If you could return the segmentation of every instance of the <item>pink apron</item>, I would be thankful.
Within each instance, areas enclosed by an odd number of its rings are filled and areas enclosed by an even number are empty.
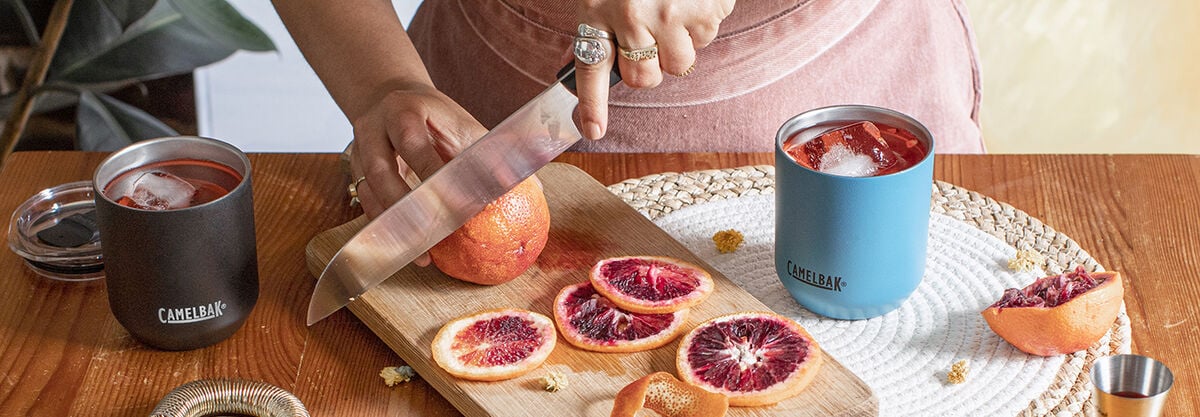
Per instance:
[[[698,52],[695,71],[687,77],[666,76],[660,87],[634,90],[620,84],[610,92],[610,123],[604,140],[579,142],[573,150],[611,152],[772,152],[776,131],[786,119],[810,109],[837,104],[868,104],[899,110],[924,123],[934,135],[939,153],[984,153],[979,125],[980,81],[977,54],[965,6],[961,0],[852,1],[822,0],[795,1],[741,0],[721,26],[719,35],[710,46]],[[425,0],[408,30],[436,85],[490,128],[546,87],[566,60],[577,22],[572,9],[559,0]]]

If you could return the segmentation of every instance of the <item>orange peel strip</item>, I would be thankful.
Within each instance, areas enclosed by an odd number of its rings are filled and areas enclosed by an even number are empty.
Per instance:
[[[647,408],[667,417],[717,417],[724,416],[728,408],[728,398],[724,395],[713,393],[685,383],[666,372],[655,372],[631,383],[625,387],[617,394],[611,416],[616,417],[632,417],[640,409]]]

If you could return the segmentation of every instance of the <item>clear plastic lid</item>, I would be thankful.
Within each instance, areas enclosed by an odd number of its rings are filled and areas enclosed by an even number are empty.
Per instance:
[[[95,217],[95,208],[93,188],[90,181],[79,181],[48,188],[32,196],[15,210],[9,223],[8,240],[11,250],[21,256],[32,270],[38,274],[51,279],[63,281],[89,281],[104,277],[99,231]]]

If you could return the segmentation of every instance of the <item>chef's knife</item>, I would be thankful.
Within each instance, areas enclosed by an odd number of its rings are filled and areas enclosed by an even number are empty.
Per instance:
[[[575,71],[572,63],[564,68],[552,85],[499,124],[364,227],[335,254],[320,276],[309,306],[306,324],[311,325],[333,313],[388,278],[457,229],[486,206],[554,159],[582,137],[571,117],[579,99],[573,94]],[[621,80],[615,65],[610,77],[610,86]]]

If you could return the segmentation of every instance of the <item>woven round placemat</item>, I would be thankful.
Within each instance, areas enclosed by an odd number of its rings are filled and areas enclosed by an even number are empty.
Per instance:
[[[931,211],[955,219],[1002,240],[1014,248],[1032,248],[1048,258],[1043,268],[1048,273],[1060,273],[1081,264],[1090,271],[1103,270],[1102,266],[1070,238],[1018,209],[975,192],[940,181],[934,183],[931,195]],[[763,165],[729,169],[657,174],[628,180],[609,186],[609,190],[650,219],[654,220],[680,209],[709,202],[774,193],[774,166]],[[1129,353],[1131,343],[1129,319],[1123,308],[1107,335],[1089,349],[1066,356],[1052,383],[1042,395],[1031,402],[1019,416],[1052,416],[1059,417],[1088,415],[1094,406],[1090,400],[1092,390],[1088,374],[1091,364],[1096,358],[1117,353]]]

